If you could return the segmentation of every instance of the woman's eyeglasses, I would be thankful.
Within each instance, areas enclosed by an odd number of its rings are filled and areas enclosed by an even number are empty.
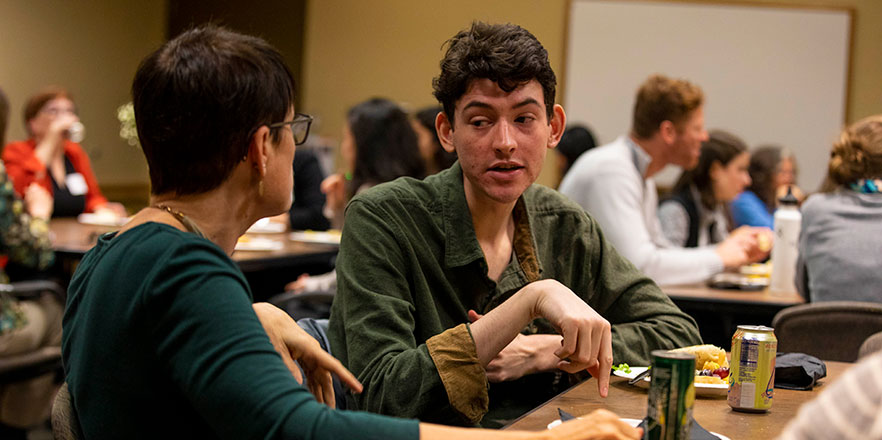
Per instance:
[[[280,122],[268,125],[269,128],[279,128],[288,125],[290,126],[294,137],[295,145],[300,145],[305,142],[308,136],[310,127],[313,120],[312,116],[300,113],[296,113],[294,119],[290,121]]]

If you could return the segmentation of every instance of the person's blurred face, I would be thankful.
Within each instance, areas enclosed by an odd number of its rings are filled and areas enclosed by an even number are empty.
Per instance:
[[[455,120],[452,125],[444,113],[439,114],[436,125],[445,149],[456,152],[463,171],[466,197],[473,212],[476,204],[497,203],[505,204],[514,203],[536,179],[541,171],[547,150],[556,146],[560,139],[565,121],[565,114],[559,105],[555,105],[552,122],[548,121],[542,87],[535,79],[509,92],[504,91],[494,82],[488,79],[474,79],[455,106]]]
[[[356,143],[348,123],[344,124],[342,139],[340,146],[341,150],[341,155],[346,172],[353,172],[355,167]]]
[[[796,173],[794,164],[791,158],[783,158],[778,165],[775,180],[775,186],[776,188],[784,186],[794,185],[796,182]]]
[[[411,124],[417,136],[420,155],[424,161],[428,169],[434,169],[434,156],[438,147],[436,143],[436,135],[434,131],[429,131],[421,122],[412,120]]]
[[[708,140],[708,134],[704,126],[703,107],[698,107],[691,113],[687,119],[676,128],[676,135],[673,144],[670,149],[670,153],[668,162],[686,169],[692,169],[697,165],[700,155],[702,142]]]
[[[76,114],[76,108],[74,104],[70,99],[63,97],[59,97],[48,101],[32,119],[28,121],[28,129],[32,137],[39,139],[46,135],[51,125],[57,118],[62,117],[72,118],[75,120],[79,120]]]
[[[730,160],[728,164],[724,166],[717,162],[712,165],[710,172],[713,189],[715,198],[720,202],[730,202],[748,186],[750,185],[751,181],[748,171],[750,157],[748,153],[744,152]]]

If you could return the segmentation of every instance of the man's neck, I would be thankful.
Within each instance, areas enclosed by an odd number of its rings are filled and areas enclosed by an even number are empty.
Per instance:
[[[657,136],[650,138],[640,138],[633,133],[632,132],[629,136],[632,141],[651,157],[651,160],[643,174],[643,179],[648,179],[663,169],[668,163],[664,156],[665,146],[662,140]]]
[[[473,224],[477,240],[484,254],[488,267],[488,276],[492,279],[496,280],[510,260],[511,256],[514,229],[513,212],[516,201],[509,203],[501,203],[478,196],[466,189],[466,198]]]

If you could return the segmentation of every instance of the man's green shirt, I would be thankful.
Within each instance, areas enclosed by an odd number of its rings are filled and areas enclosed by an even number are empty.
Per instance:
[[[514,211],[515,230],[512,259],[496,282],[487,276],[488,266],[476,237],[464,192],[462,171],[458,163],[451,168],[421,181],[405,177],[373,188],[354,198],[347,208],[340,252],[337,260],[338,290],[332,309],[329,335],[333,352],[362,382],[365,390],[353,398],[359,409],[439,423],[498,426],[529,410],[566,388],[574,378],[560,372],[540,373],[509,382],[488,384],[467,325],[469,309],[485,314],[532,281],[553,278],[568,287],[611,323],[614,362],[648,366],[651,351],[701,343],[695,320],[679,310],[652,280],[642,274],[607,242],[595,221],[580,207],[552,189],[532,184],[517,202]],[[536,320],[523,331],[527,333],[556,333],[546,320]]]

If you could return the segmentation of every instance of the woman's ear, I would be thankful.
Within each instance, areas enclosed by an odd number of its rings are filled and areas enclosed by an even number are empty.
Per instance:
[[[455,148],[452,140],[453,128],[452,121],[449,120],[445,112],[441,111],[436,117],[435,125],[438,137],[444,150],[450,153],[455,153]]]
[[[720,162],[715,160],[711,165],[708,171],[708,175],[712,181],[717,180],[717,176],[723,171],[725,167]]]
[[[251,163],[252,168],[256,169],[261,177],[265,176],[269,150],[272,146],[271,142],[272,138],[269,127],[265,125],[258,128],[252,136],[249,145],[248,153],[245,159]]]

